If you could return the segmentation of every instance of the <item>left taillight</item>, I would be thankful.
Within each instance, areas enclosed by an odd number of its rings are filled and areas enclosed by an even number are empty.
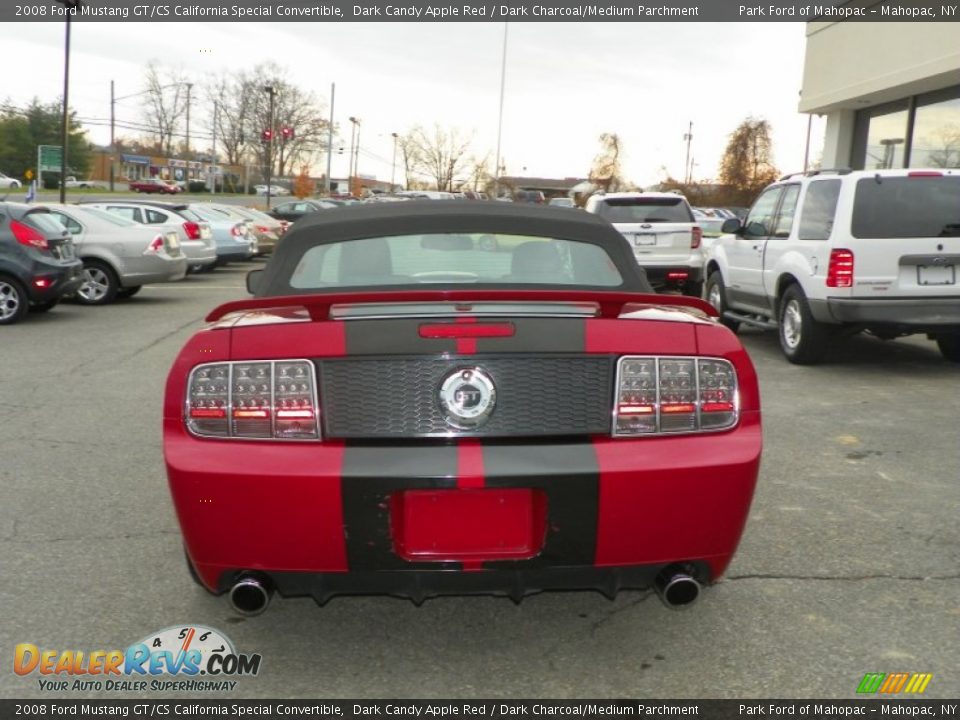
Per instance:
[[[196,366],[189,377],[184,419],[188,430],[196,436],[242,439],[320,440],[316,377],[313,364],[306,360],[277,360],[273,361],[212,363]]]
[[[737,424],[739,409],[736,371],[730,362],[722,359],[685,357],[641,357],[629,356],[619,359],[617,376],[617,395],[615,401],[613,435],[619,437],[631,437],[724,430]]]
[[[143,253],[145,255],[157,254],[164,249],[164,239],[162,235],[157,235],[146,248]]]

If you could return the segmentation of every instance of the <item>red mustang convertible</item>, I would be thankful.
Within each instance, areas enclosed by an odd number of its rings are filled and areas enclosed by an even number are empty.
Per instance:
[[[737,547],[754,491],[762,446],[758,383],[752,363],[735,335],[716,321],[714,309],[698,299],[653,294],[626,240],[602,218],[570,210],[502,204],[422,201],[358,206],[312,215],[295,224],[265,268],[247,277],[254,298],[228,303],[209,313],[209,326],[192,337],[175,360],[166,384],[162,435],[169,481],[193,577],[212,593],[227,593],[235,610],[249,615],[263,611],[273,592],[325,601],[335,594],[373,593],[406,596],[418,603],[433,595],[491,593],[513,597],[550,589],[594,589],[612,597],[620,588],[656,588],[669,607],[688,605],[724,573]]]

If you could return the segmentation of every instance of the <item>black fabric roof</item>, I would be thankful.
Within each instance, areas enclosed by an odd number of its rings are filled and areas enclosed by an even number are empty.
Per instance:
[[[446,200],[442,201],[414,201],[362,204],[311,213],[296,221],[279,244],[260,281],[258,295],[279,295],[291,293],[288,281],[304,253],[318,245],[359,238],[442,233],[495,233],[549,237],[600,244],[614,261],[624,281],[623,290],[651,292],[644,272],[637,266],[628,242],[611,224],[595,215],[576,209],[496,202]]]

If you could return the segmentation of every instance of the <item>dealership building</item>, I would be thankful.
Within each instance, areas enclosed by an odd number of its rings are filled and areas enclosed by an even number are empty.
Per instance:
[[[917,167],[960,167],[960,24],[953,22],[815,22],[807,24],[807,41],[800,111],[827,117],[822,162],[823,168],[871,169]]]

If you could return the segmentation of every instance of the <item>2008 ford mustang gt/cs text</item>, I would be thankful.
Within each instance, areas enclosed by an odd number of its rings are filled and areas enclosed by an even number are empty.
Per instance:
[[[687,605],[724,573],[738,545],[754,490],[762,447],[759,395],[754,367],[735,335],[715,320],[715,310],[697,298],[654,295],[622,235],[601,218],[568,210],[492,203],[411,202],[352,207],[303,219],[288,233],[267,266],[247,278],[253,298],[220,305],[180,352],[167,378],[162,437],[169,480],[193,577],[213,593],[228,593],[234,609],[250,615],[264,610],[272,594],[313,597],[321,604],[335,594],[380,593],[422,599],[439,594],[496,593],[514,598],[547,589],[596,589],[612,597],[619,589],[656,587],[668,606]]]

